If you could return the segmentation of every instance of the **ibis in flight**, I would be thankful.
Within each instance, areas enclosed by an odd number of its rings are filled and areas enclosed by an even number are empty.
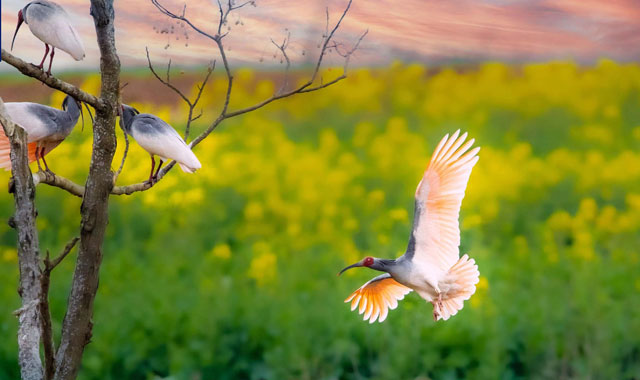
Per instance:
[[[157,181],[158,174],[163,163],[169,159],[175,160],[180,166],[183,171],[187,173],[192,173],[201,168],[201,164],[193,152],[174,128],[158,117],[152,114],[140,113],[134,108],[127,105],[122,105],[121,114],[121,119],[125,132],[133,137],[139,145],[151,155],[151,170],[148,183],[153,184]],[[155,160],[153,156],[159,156],[160,160],[156,171],[154,175]]]
[[[76,61],[82,60],[85,56],[84,46],[78,33],[71,23],[70,17],[61,6],[51,1],[43,0],[36,0],[29,3],[18,12],[18,23],[13,37],[11,49],[13,49],[14,42],[19,29],[23,22],[27,24],[33,34],[45,44],[45,53],[41,62],[38,68],[44,70],[44,63],[51,46],[51,50],[49,67],[47,74],[51,75],[51,67],[56,48],[64,51],[71,55]]]
[[[350,268],[359,267],[367,267],[384,273],[370,280],[348,297],[344,302],[351,302],[351,310],[359,309],[359,313],[364,315],[364,319],[372,323],[378,320],[382,322],[386,319],[389,309],[395,309],[398,303],[405,295],[414,290],[428,302],[432,302],[434,320],[446,320],[457,313],[463,306],[463,302],[472,296],[479,279],[479,272],[474,260],[459,253],[460,235],[458,220],[460,207],[472,169],[478,160],[479,146],[470,150],[475,140],[466,141],[467,133],[460,136],[458,131],[451,136],[445,136],[436,147],[429,164],[415,193],[415,206],[413,226],[406,252],[397,259],[384,259],[368,257],[343,269],[339,274]]]
[[[44,157],[47,154],[57,146],[71,133],[81,114],[81,103],[68,95],[63,99],[62,110],[40,104],[27,102],[9,102],[4,104],[11,120],[26,131],[27,135],[29,162],[37,161],[38,167],[41,168],[39,160],[42,159],[47,171],[50,171]],[[10,143],[3,130],[0,130],[0,168],[11,170],[10,153]]]

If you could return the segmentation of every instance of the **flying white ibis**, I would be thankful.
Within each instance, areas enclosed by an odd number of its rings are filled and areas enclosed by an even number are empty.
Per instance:
[[[359,306],[359,313],[364,315],[364,319],[372,323],[377,319],[381,322],[385,320],[389,309],[395,309],[399,300],[403,299],[405,295],[414,290],[427,301],[432,303],[434,320],[447,319],[463,308],[463,301],[468,299],[474,294],[479,278],[479,272],[474,260],[465,255],[459,257],[460,234],[458,220],[460,207],[471,171],[478,159],[479,147],[469,150],[473,143],[473,139],[466,142],[467,133],[459,137],[459,130],[450,137],[446,135],[437,146],[415,194],[415,207],[413,228],[406,252],[395,260],[391,260],[368,257],[343,269],[339,274],[350,268],[359,267],[368,267],[385,273],[374,278],[350,295],[344,302],[351,302],[352,311]]]
[[[121,121],[123,122],[124,130],[136,140],[141,147],[151,155],[151,170],[148,182],[152,184],[157,180],[157,176],[163,163],[169,159],[175,160],[180,166],[183,171],[187,173],[192,173],[201,168],[201,164],[195,155],[175,129],[161,119],[154,115],[150,114],[140,114],[138,110],[127,105],[122,105]],[[154,175],[154,170],[155,164],[154,155],[158,155],[161,160]]]
[[[17,34],[20,27],[23,22],[27,23],[32,33],[45,44],[45,54],[38,68],[42,69],[49,50],[49,45],[51,45],[50,63],[47,74],[51,75],[51,67],[56,48],[64,51],[68,53],[77,61],[82,60],[85,56],[84,47],[81,39],[78,33],[71,23],[70,17],[61,6],[53,2],[45,0],[37,0],[29,3],[18,12],[18,23],[12,41],[12,49]]]
[[[48,172],[49,168],[43,157],[57,146],[71,133],[81,114],[81,104],[68,94],[63,101],[61,110],[40,104],[25,102],[10,102],[5,104],[8,113],[12,121],[24,129],[27,133],[29,162],[37,161],[39,169],[41,158]],[[0,168],[11,170],[10,153],[10,143],[3,130],[0,130]]]

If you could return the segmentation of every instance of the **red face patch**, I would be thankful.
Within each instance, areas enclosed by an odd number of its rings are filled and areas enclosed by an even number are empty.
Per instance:
[[[374,261],[373,257],[366,257],[364,260],[363,265],[367,267],[371,266],[374,262]]]

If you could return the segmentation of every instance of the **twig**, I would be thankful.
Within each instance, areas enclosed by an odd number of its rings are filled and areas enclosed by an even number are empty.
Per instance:
[[[103,101],[71,84],[47,74],[36,66],[26,62],[14,56],[2,48],[1,55],[2,61],[7,63],[17,69],[26,76],[32,77],[52,88],[57,89],[73,97],[78,100],[88,104],[97,109],[104,107]]]
[[[44,270],[45,273],[50,273],[54,268],[58,266],[71,251],[76,245],[80,238],[79,237],[75,237],[69,241],[66,245],[61,253],[52,261],[50,259],[48,250],[46,256],[44,260],[45,269]]]
[[[123,119],[121,115],[119,123],[124,135],[125,143],[125,147],[122,160],[118,169],[114,174],[113,183],[115,184],[117,180],[123,169],[128,153],[130,143],[129,142],[128,135],[123,125]]]
[[[276,46],[280,51],[286,61],[286,65],[284,77],[284,81],[278,93],[284,92],[288,86],[288,79],[289,71],[291,64],[291,62],[287,53],[286,50],[290,41],[290,32],[288,32],[282,43],[283,44],[278,45],[272,38],[271,40],[272,44]]]
[[[199,118],[203,113],[193,118],[193,113],[200,99],[205,87],[209,80],[215,68],[215,61],[212,62],[210,67],[207,68],[207,73],[200,85],[197,84],[198,91],[194,100],[192,101],[179,89],[172,84],[170,80],[170,75],[171,59],[167,65],[166,80],[164,80],[158,75],[153,66],[149,55],[148,47],[145,47],[146,51],[148,66],[153,75],[163,84],[179,95],[189,108],[187,123],[185,127],[184,140],[186,141],[190,132],[191,123]]]
[[[55,370],[55,347],[53,339],[52,323],[48,297],[50,286],[51,271],[69,254],[80,238],[75,236],[64,248],[61,254],[51,262],[50,258],[50,254],[48,250],[43,261],[44,267],[40,278],[41,286],[40,310],[42,329],[42,339],[44,347],[45,371],[45,379],[49,380],[53,378]]]

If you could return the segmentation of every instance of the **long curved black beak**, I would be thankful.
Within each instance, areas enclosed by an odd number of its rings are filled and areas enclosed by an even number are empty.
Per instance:
[[[356,263],[346,267],[339,272],[338,275],[339,276],[344,272],[349,269],[357,267],[361,267],[364,265],[360,262],[358,262]]]
[[[21,9],[18,13],[18,23],[12,40],[11,51],[13,48],[15,39],[17,34],[20,27],[24,21],[22,11]]]

